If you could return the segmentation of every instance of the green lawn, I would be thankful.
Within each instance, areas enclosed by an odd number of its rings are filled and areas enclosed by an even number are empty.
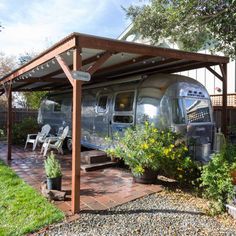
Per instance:
[[[42,196],[38,192],[28,185],[22,180],[8,167],[0,160],[0,236],[15,235],[23,235],[27,233],[32,232],[41,228],[44,226],[63,219],[65,214],[51,204]]]

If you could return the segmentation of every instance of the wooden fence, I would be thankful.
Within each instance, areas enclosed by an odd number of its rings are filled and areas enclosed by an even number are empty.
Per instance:
[[[222,94],[218,94],[220,95],[211,95],[212,106],[213,105],[215,107],[221,107],[222,105]],[[227,97],[227,106],[230,107],[236,107],[236,94],[234,93],[232,94],[228,94]]]
[[[19,123],[26,118],[32,117],[30,118],[37,120],[38,112],[37,110],[30,110],[14,108],[12,114],[13,122],[13,124],[18,123]],[[7,126],[7,111],[5,110],[0,110],[0,129],[4,129],[5,130]]]
[[[228,133],[231,133],[233,130],[235,133],[236,123],[236,93],[232,93],[227,95],[227,119],[228,129]],[[216,127],[221,127],[221,122],[222,104],[222,94],[218,95],[211,95],[212,104],[214,109],[214,118],[216,125]]]

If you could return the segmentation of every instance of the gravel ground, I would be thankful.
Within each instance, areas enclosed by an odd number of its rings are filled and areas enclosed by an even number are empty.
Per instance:
[[[75,235],[98,236],[114,236],[123,235],[121,236],[140,235],[150,236],[157,235],[210,235],[214,236],[221,235],[236,235],[236,224],[229,216],[223,217],[211,217],[204,213],[206,208],[206,202],[202,199],[197,198],[185,193],[171,192],[164,191],[161,193],[151,195],[111,209],[107,211],[81,213],[80,219],[74,222],[68,223],[63,223],[50,227],[49,230],[38,235],[42,236],[51,235],[56,235],[71,236]]]

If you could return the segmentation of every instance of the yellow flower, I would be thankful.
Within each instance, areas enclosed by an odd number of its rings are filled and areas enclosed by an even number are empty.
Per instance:
[[[152,138],[149,140],[151,144],[155,143],[155,139]]]
[[[163,152],[164,152],[165,155],[168,155],[169,151],[168,147],[167,149],[166,147]]]
[[[169,146],[172,148],[174,148],[174,145],[172,144]]]
[[[141,148],[144,149],[148,149],[149,147],[147,143],[143,143],[145,144],[141,145]]]

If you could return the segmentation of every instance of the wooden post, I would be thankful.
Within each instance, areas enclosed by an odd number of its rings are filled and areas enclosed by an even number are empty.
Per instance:
[[[222,131],[225,136],[227,135],[227,122],[228,124],[227,117],[227,65],[226,63],[222,65],[220,65],[220,66],[223,78],[222,83],[223,83],[222,88],[223,86],[222,104],[222,112],[221,117]]]
[[[80,209],[80,159],[81,149],[80,145],[81,133],[81,95],[82,97],[81,90],[81,81],[77,80],[74,80],[73,85],[73,102],[72,135],[72,198],[71,205],[73,214],[78,213]],[[81,56],[80,54],[80,50],[76,49],[75,49],[73,53],[73,70],[78,70],[81,68],[82,64]]]
[[[7,119],[7,140],[8,146],[7,159],[9,162],[12,158],[12,84],[10,84],[9,87],[6,92],[8,101]]]

